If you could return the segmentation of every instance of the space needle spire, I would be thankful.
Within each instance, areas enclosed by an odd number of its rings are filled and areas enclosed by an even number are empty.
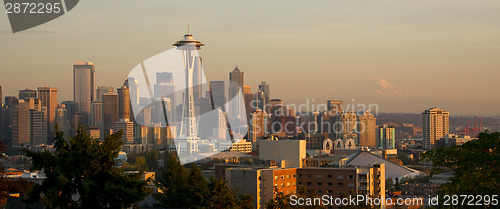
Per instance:
[[[197,53],[197,49],[199,51],[204,44],[198,40],[195,40],[193,35],[189,33],[189,28],[188,33],[184,35],[184,39],[180,40],[173,44],[177,49],[182,50],[184,64],[186,75],[186,85],[184,97],[183,114],[181,125],[180,134],[181,139],[187,140],[188,144],[193,143],[198,139],[197,126],[195,114],[194,97],[194,87],[195,85],[193,76],[194,68],[200,64],[200,59]],[[197,149],[192,150],[192,146],[187,146],[187,153],[191,154],[197,151]],[[184,132],[184,123],[186,126],[186,132]]]

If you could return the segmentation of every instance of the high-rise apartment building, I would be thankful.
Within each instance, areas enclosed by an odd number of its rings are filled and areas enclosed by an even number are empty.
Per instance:
[[[114,123],[113,129],[115,133],[121,130],[123,132],[121,137],[122,141],[126,144],[133,144],[134,142],[134,127],[133,122],[132,122],[128,119],[120,118],[119,121],[115,122]]]
[[[258,109],[251,114],[250,129],[249,128],[248,138],[249,140],[252,144],[252,150],[257,151],[259,148],[259,142],[263,137],[268,135],[269,131],[268,129],[269,123],[269,116],[266,112],[259,109]]]
[[[77,105],[77,111],[81,113],[87,117],[87,122],[83,124],[89,126],[89,121],[91,110],[91,103],[95,98],[95,67],[93,63],[87,62],[76,62],[73,67],[73,74],[74,96],[74,100]]]
[[[323,132],[330,133],[331,136],[334,136],[335,139],[341,139],[345,141],[351,138],[357,141],[358,137],[357,130],[357,116],[356,112],[346,112],[336,115],[334,115],[332,122],[328,127],[324,127]]]
[[[41,106],[42,106],[46,107],[47,111],[47,141],[48,143],[52,143],[54,135],[54,131],[55,109],[56,109],[58,104],[57,100],[57,96],[58,92],[57,88],[53,88],[48,86],[44,86],[42,87],[38,87],[38,98],[39,98],[41,102]]]
[[[360,146],[375,147],[376,145],[376,119],[374,115],[367,110],[364,114],[359,116],[359,121],[357,130],[358,134],[358,143]]]
[[[382,127],[377,128],[377,147],[387,149],[395,149],[395,129],[394,127],[390,127],[386,125],[380,126]]]
[[[436,141],[448,134],[449,134],[449,113],[445,110],[440,109],[436,107],[424,111],[422,114],[423,116],[423,133],[424,149],[433,149]]]

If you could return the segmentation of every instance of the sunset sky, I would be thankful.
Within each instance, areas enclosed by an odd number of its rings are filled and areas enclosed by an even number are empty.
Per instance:
[[[281,98],[287,103],[302,103],[308,98],[323,103],[330,99],[350,100],[353,96],[359,101],[370,103],[379,103],[383,112],[420,112],[432,106],[438,106],[449,111],[454,115],[500,115],[500,81],[500,1],[496,0],[346,0],[304,1],[296,0],[276,1],[225,1],[105,0],[83,0],[67,14],[46,24],[13,35],[3,8],[0,13],[0,85],[4,86],[4,96],[17,95],[20,89],[49,85],[59,89],[59,101],[72,100],[72,65],[77,60],[94,62],[96,66],[96,86],[121,86],[131,69],[145,59],[168,49],[187,32],[187,24],[191,25],[191,34],[206,44],[202,51],[205,72],[208,80],[224,80],[236,65],[245,73],[245,84],[252,86],[252,91],[256,90],[259,82],[265,81],[271,85],[271,96]],[[401,90],[403,94],[381,94],[378,98],[375,88],[395,92],[394,88]]]

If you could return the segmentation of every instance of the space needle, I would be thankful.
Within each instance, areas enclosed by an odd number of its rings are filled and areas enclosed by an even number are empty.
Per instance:
[[[188,33],[184,35],[184,39],[180,40],[173,44],[177,49],[182,50],[183,58],[184,65],[186,73],[186,85],[184,97],[185,106],[183,104],[182,119],[179,138],[180,142],[178,148],[176,149],[180,149],[181,153],[190,154],[197,153],[198,149],[197,142],[199,139],[197,131],[197,126],[195,113],[194,94],[194,86],[200,84],[195,84],[193,75],[195,66],[202,68],[201,67],[200,59],[196,51],[199,50],[205,45],[198,40],[195,40],[193,35],[189,33],[189,28]],[[186,132],[184,132],[184,121],[186,121]]]

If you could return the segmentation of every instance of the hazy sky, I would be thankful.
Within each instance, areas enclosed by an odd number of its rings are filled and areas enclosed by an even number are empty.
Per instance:
[[[72,99],[72,64],[79,59],[96,63],[96,84],[116,87],[121,85],[131,69],[145,59],[168,49],[186,33],[188,22],[195,37],[207,44],[201,52],[207,79],[212,80],[224,80],[236,65],[245,73],[245,82],[255,91],[259,82],[266,81],[271,85],[272,97],[280,97],[287,103],[299,103],[310,97],[322,103],[329,99],[351,99],[338,91],[371,91],[370,85],[359,85],[374,77],[381,78],[405,91],[437,102],[424,106],[411,103],[396,104],[403,107],[393,109],[380,107],[385,112],[419,112],[430,106],[439,106],[455,114],[475,114],[500,115],[500,81],[500,0],[336,0],[314,1],[293,0],[279,1],[227,1],[105,0],[83,0],[67,14],[51,22],[26,31],[12,34],[6,13],[0,11],[0,85],[4,86],[4,95],[17,95],[17,89],[32,88],[47,84],[58,88],[60,101]]]

